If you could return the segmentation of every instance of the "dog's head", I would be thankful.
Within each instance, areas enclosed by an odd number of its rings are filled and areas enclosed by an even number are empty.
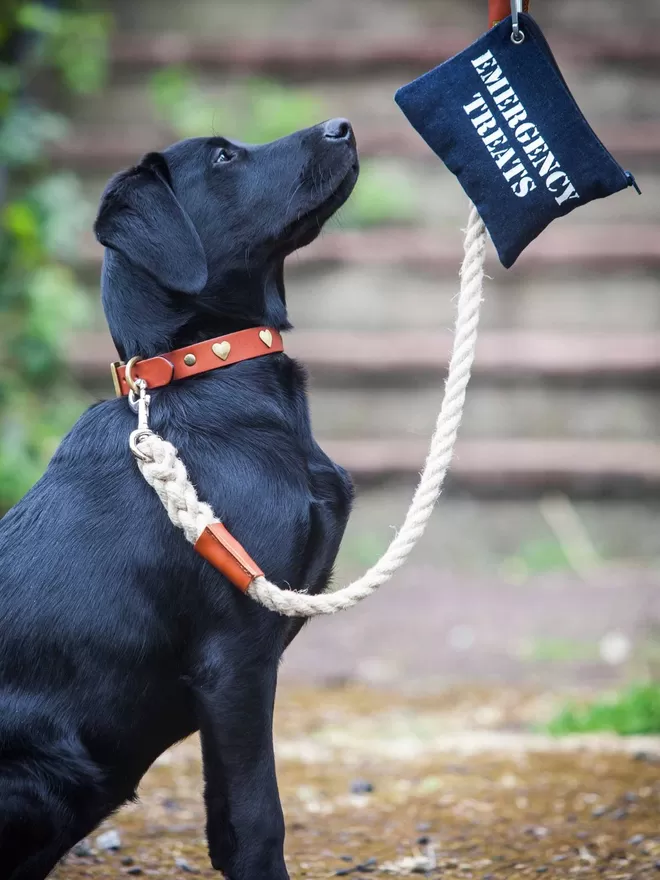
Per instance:
[[[285,256],[316,238],[326,220],[348,199],[358,177],[358,157],[352,128],[346,120],[334,119],[265,145],[248,145],[216,137],[187,139],[159,153],[148,153],[137,166],[115,176],[105,189],[95,227],[97,239],[107,248],[104,287],[104,304],[113,335],[121,350],[131,344],[117,326],[122,309],[130,308],[136,320],[148,315],[149,302],[124,301],[119,286],[132,285],[135,296],[158,299],[153,305],[157,322],[168,297],[176,306],[178,326],[200,311],[246,322],[286,323],[280,270]],[[273,297],[273,284],[279,292]]]

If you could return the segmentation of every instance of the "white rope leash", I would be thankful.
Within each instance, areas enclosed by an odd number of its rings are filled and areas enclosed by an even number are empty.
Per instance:
[[[443,401],[420,480],[402,526],[379,561],[360,578],[338,591],[313,595],[280,588],[263,577],[256,578],[246,592],[249,596],[267,608],[287,616],[308,617],[332,613],[349,608],[373,593],[400,568],[423,533],[440,493],[452,457],[475,353],[480,309],[482,300],[486,244],[487,238],[484,224],[473,205],[466,230],[454,340]],[[144,479],[155,489],[173,524],[183,530],[187,540],[194,544],[208,524],[219,521],[209,505],[200,501],[175,448],[156,434],[147,434],[135,444],[145,460],[137,460]]]

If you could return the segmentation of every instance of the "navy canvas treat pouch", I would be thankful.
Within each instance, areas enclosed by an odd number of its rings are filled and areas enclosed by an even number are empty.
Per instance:
[[[585,119],[560,72],[546,39],[532,16],[521,14],[518,22],[524,38],[514,43],[511,17],[504,20],[462,52],[399,90],[394,98],[410,122],[456,176],[484,220],[504,267],[510,268],[527,245],[555,219],[595,199],[602,198],[636,184],[609,153]]]

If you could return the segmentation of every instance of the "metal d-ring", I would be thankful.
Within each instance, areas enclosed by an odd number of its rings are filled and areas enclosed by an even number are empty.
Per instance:
[[[519,16],[524,11],[523,0],[511,0],[512,32],[511,39],[514,44],[519,45],[525,41],[525,34],[520,27]]]
[[[140,390],[135,380],[132,375],[132,370],[136,363],[137,363],[141,360],[141,356],[137,355],[130,358],[130,359],[125,366],[124,378],[130,390],[131,390],[135,396],[140,394]]]

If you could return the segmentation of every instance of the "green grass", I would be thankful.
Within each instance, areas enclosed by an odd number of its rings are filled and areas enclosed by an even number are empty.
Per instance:
[[[599,647],[597,643],[583,642],[575,640],[559,638],[540,638],[532,641],[526,656],[530,661],[543,662],[572,662],[581,661],[586,662],[597,661],[599,657]]]
[[[654,734],[660,733],[660,683],[633,684],[617,694],[609,695],[586,705],[568,705],[548,725],[549,732],[558,736],[576,733],[613,732],[623,736]]]

